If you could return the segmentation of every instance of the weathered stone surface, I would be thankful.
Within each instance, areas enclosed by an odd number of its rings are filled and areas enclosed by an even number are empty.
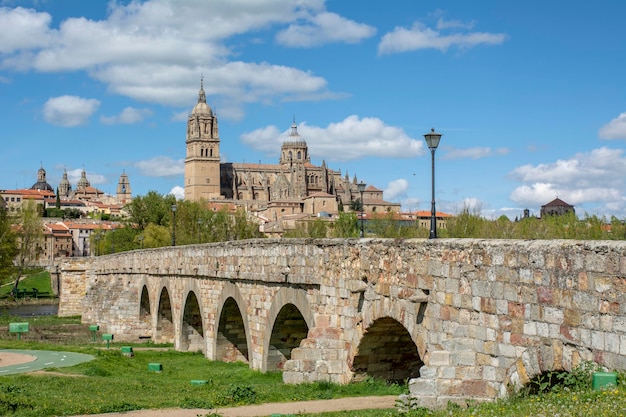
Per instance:
[[[465,398],[494,399],[505,394],[508,384],[523,384],[540,373],[553,369],[569,370],[586,360],[595,360],[612,369],[626,369],[626,242],[527,241],[452,239],[426,240],[330,240],[264,239],[137,251],[99,257],[70,259],[59,266],[60,302],[59,315],[81,315],[84,323],[95,324],[121,341],[148,337],[156,341],[170,341],[180,350],[202,350],[209,359],[247,361],[251,367],[259,370],[282,369],[285,382],[294,383],[322,380],[345,383],[365,372],[399,380],[411,377],[410,394],[420,405],[435,406]]]

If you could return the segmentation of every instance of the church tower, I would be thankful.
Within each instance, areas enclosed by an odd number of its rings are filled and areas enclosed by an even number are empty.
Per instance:
[[[188,118],[186,141],[185,177],[185,199],[195,201],[216,199],[220,199],[220,161],[218,123],[217,117],[213,115],[212,109],[206,102],[206,96],[203,87],[203,79],[202,79],[197,102]]]
[[[123,172],[119,179],[116,192],[116,196],[119,203],[124,204],[129,204],[132,200],[132,192],[129,180],[127,175]]]
[[[67,198],[69,197],[72,190],[72,188],[70,183],[68,179],[67,171],[65,169],[64,172],[63,177],[58,187],[59,196]]]

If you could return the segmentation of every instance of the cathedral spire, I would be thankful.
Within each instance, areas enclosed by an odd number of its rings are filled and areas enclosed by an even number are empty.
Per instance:
[[[203,75],[201,75],[201,84],[198,96],[198,103],[205,103],[206,105],[206,97],[205,92],[203,86]]]
[[[297,126],[295,116],[294,114],[291,128],[290,137],[293,138],[299,137],[298,131],[297,130]]]

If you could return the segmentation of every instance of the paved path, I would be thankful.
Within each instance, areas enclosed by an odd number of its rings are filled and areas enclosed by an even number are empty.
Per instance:
[[[223,417],[263,417],[275,415],[295,415],[299,413],[318,413],[336,411],[343,411],[367,409],[393,409],[398,396],[392,396],[353,397],[327,400],[304,401],[255,405],[230,408],[208,409],[176,409],[142,410],[119,413],[111,413],[92,415],[82,415],[74,417],[194,417],[210,415],[216,413]]]
[[[36,350],[30,350],[0,349],[0,358],[4,355],[20,355],[24,359],[19,363],[11,364],[4,366],[0,360],[0,376],[18,373],[29,372],[55,367],[58,368],[71,366],[95,359],[92,355],[78,353]]]

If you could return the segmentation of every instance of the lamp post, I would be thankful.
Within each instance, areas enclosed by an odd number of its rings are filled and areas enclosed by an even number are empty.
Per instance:
[[[364,207],[363,194],[366,187],[366,184],[362,181],[356,185],[360,194],[361,217],[360,222],[360,237],[363,238],[364,236]]]
[[[198,219],[197,221],[198,227],[198,244],[201,243],[200,236],[201,229],[202,223],[202,219]]]
[[[429,239],[437,238],[436,214],[435,201],[435,152],[439,144],[442,134],[436,132],[433,127],[430,132],[424,135],[427,145],[431,152],[432,183],[431,218]]]
[[[172,212],[173,216],[172,227],[172,246],[176,246],[176,212],[177,208],[176,204],[173,204],[171,207]]]

